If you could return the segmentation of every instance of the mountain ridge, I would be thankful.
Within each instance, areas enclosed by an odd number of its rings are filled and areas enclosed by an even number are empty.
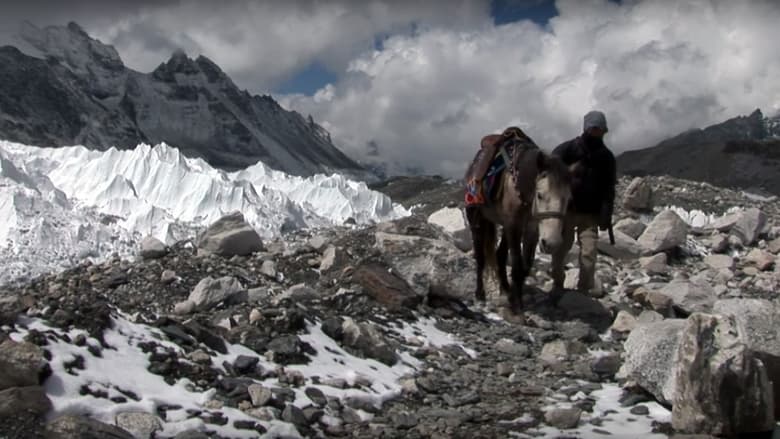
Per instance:
[[[780,195],[780,115],[765,117],[759,108],[748,115],[741,115],[701,129],[692,129],[664,140],[652,147],[624,152],[617,157],[618,171],[624,174],[636,176],[651,175],[665,175],[727,187]]]
[[[269,95],[253,95],[239,88],[217,64],[203,55],[192,59],[179,49],[150,73],[141,73],[126,67],[114,48],[90,37],[78,24],[72,22],[65,26],[51,26],[40,29],[29,23],[23,26],[20,36],[35,53],[27,54],[13,46],[0,46],[0,137],[10,141],[52,147],[71,145],[83,145],[92,149],[105,150],[113,146],[122,149],[130,149],[141,143],[174,145],[188,155],[202,158],[214,166],[228,170],[244,168],[260,161],[273,168],[294,175],[307,176],[319,173],[341,172],[352,176],[363,176],[367,171],[333,145],[329,133],[312,119],[284,109]]]

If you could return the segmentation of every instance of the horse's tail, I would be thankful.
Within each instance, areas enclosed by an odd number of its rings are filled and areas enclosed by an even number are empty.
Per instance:
[[[482,243],[481,248],[473,250],[481,252],[483,259],[485,262],[485,268],[490,270],[491,275],[495,277],[497,274],[497,270],[498,266],[496,254],[497,234],[497,228],[495,224],[480,215],[478,219],[478,227],[475,232],[480,234],[480,239],[477,241]]]
[[[489,221],[484,222],[483,248],[482,250],[485,257],[485,263],[486,267],[493,278],[493,279],[497,278],[498,263],[496,254],[497,236],[497,229],[496,225]]]

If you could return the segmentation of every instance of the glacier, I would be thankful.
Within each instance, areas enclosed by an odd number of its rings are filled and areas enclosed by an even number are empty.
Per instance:
[[[82,146],[44,148],[0,140],[0,267],[0,285],[26,280],[43,273],[61,270],[87,259],[94,262],[113,256],[132,258],[142,237],[151,235],[168,244],[193,237],[201,230],[226,213],[238,210],[263,238],[270,239],[292,230],[325,227],[350,223],[360,226],[407,216],[411,212],[383,194],[369,189],[365,183],[352,180],[338,174],[297,177],[269,168],[261,162],[239,171],[229,172],[214,168],[202,159],[187,157],[174,147],[163,143],[155,145],[141,144],[131,150],[92,150]]]

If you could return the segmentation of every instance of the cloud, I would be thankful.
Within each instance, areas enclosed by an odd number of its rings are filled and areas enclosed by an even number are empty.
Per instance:
[[[414,0],[331,0],[327,1],[309,0],[264,1],[238,0],[219,2],[208,0],[129,1],[111,0],[76,0],[65,2],[30,0],[5,8],[0,23],[8,25],[26,18],[39,26],[76,21],[92,36],[116,48],[127,66],[145,72],[150,71],[169,58],[174,50],[180,48],[193,57],[202,54],[212,59],[230,75],[240,87],[256,92],[266,92],[299,70],[318,62],[335,71],[343,71],[350,60],[359,54],[374,47],[376,37],[410,30],[419,25],[445,26],[452,29],[471,28],[491,22],[489,0],[437,0],[422,2]]]
[[[355,158],[376,160],[377,153],[383,162],[459,178],[483,135],[498,132],[510,125],[520,126],[546,151],[581,132],[582,116],[593,107],[605,111],[611,129],[606,141],[615,152],[653,145],[668,136],[693,127],[700,127],[760,108],[769,114],[780,110],[780,59],[776,55],[776,43],[780,38],[780,5],[770,0],[745,2],[694,0],[674,3],[663,0],[627,1],[617,4],[604,0],[558,1],[559,15],[544,28],[527,21],[463,30],[430,25],[413,34],[390,37],[380,50],[369,50],[352,60],[341,80],[320,90],[315,96],[280,96],[284,104],[318,120],[331,131],[334,141]]]

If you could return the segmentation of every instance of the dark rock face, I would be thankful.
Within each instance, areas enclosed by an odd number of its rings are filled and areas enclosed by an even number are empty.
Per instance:
[[[33,145],[53,147],[80,144],[102,151],[113,146],[122,149],[134,148],[139,143],[155,144],[165,142],[182,150],[186,155],[201,157],[214,166],[227,169],[244,168],[260,160],[273,168],[297,175],[305,175],[336,170],[361,175],[362,168],[336,148],[323,128],[299,114],[285,110],[269,96],[253,96],[239,89],[217,65],[203,56],[193,60],[179,51],[149,74],[140,73],[125,67],[114,48],[90,37],[74,22],[65,27],[48,27],[42,30],[27,24],[20,36],[39,52],[32,56],[10,46],[0,47],[0,138]]]
[[[706,182],[720,186],[763,191],[780,196],[780,130],[778,130],[778,118],[765,118],[759,109],[748,116],[739,116],[703,129],[691,130],[663,141],[652,147],[639,150],[626,151],[617,157],[618,171],[630,175],[667,175],[683,179]]]

